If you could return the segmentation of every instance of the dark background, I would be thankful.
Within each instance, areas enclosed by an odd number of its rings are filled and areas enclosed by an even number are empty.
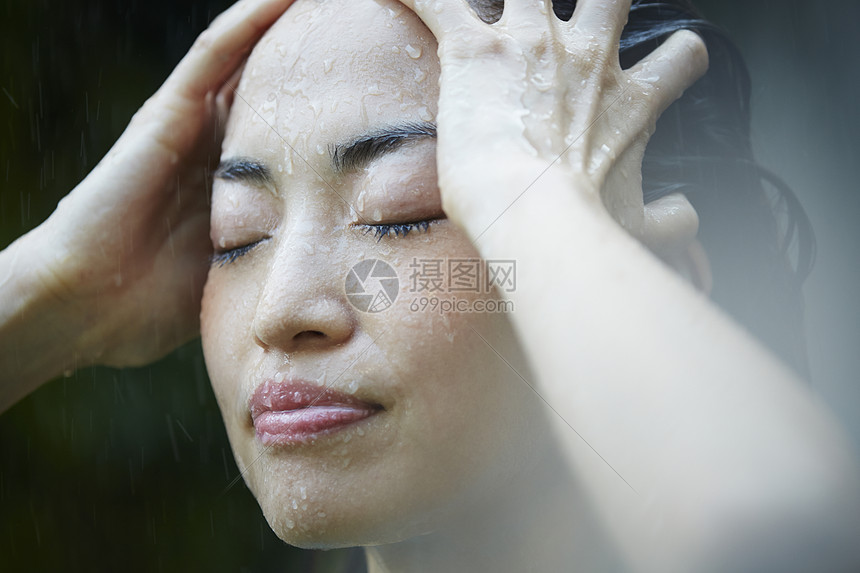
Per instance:
[[[323,571],[337,567],[343,553],[312,554],[287,547],[272,534],[243,482],[224,490],[238,474],[206,375],[199,343],[191,343],[157,364],[135,370],[84,369],[48,384],[0,416],[0,570],[144,570],[307,571],[315,560]],[[855,298],[860,289],[860,196],[854,191],[860,178],[860,115],[855,107],[860,99],[860,55],[855,30],[860,18],[860,1],[814,2],[795,0],[699,0],[705,14],[728,29],[748,58],[754,81],[754,138],[761,163],[782,175],[801,197],[819,237],[818,265],[806,285],[809,346],[815,388],[845,422],[860,448],[860,307]],[[40,223],[108,150],[138,107],[154,92],[206,24],[230,2],[166,1],[4,0],[0,5],[0,248]]]

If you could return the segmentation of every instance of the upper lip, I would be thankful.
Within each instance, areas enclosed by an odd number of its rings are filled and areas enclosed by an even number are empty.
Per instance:
[[[253,420],[266,412],[284,412],[312,407],[335,406],[372,410],[380,409],[381,405],[368,403],[353,396],[336,390],[330,387],[321,386],[301,379],[288,379],[281,382],[267,380],[258,386],[252,395],[249,402],[249,409]]]

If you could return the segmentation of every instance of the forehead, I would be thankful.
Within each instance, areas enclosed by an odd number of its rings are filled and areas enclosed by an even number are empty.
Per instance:
[[[439,72],[435,38],[415,15],[396,0],[297,0],[261,39],[250,56],[238,88],[227,129],[224,154],[242,153],[247,145],[272,149],[288,145],[301,152],[318,152],[318,147],[352,137],[381,125],[406,121],[430,121],[435,119]]]

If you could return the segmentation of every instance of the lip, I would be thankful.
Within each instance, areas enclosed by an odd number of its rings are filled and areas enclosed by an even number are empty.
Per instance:
[[[362,401],[354,396],[302,380],[289,379],[282,382],[267,380],[257,387],[249,402],[249,409],[257,438],[266,446],[299,444],[321,435],[337,432],[378,412],[382,406]]]

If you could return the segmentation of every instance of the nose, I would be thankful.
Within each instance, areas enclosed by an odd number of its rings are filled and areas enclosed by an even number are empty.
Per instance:
[[[344,343],[353,335],[357,322],[353,309],[346,298],[341,278],[337,278],[336,265],[328,265],[317,256],[297,253],[285,244],[278,254],[262,288],[255,312],[253,330],[256,344],[265,349],[277,349],[291,354],[304,349],[320,349]]]

